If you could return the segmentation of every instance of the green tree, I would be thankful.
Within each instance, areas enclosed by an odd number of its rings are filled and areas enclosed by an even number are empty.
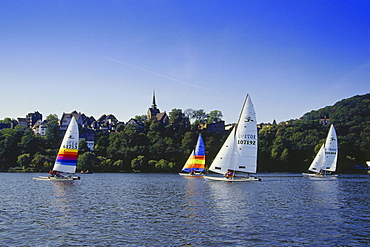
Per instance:
[[[23,170],[27,170],[27,167],[28,169],[31,163],[32,159],[32,158],[30,154],[26,153],[27,154],[23,154],[19,156],[18,155],[17,162],[20,167],[22,167]]]
[[[57,147],[61,142],[62,138],[60,128],[57,120],[52,120],[46,123],[47,130],[46,131],[46,138],[48,143],[48,147],[51,148],[57,148]]]
[[[158,172],[172,172],[175,165],[173,162],[168,162],[167,160],[163,159],[159,160],[155,165],[155,170]]]
[[[77,162],[77,169],[80,170],[86,170],[93,171],[100,166],[100,162],[99,160],[94,153],[90,152],[86,152],[81,155],[79,155]]]
[[[148,120],[147,115],[136,115],[134,119],[135,119],[143,123],[147,121]]]
[[[208,115],[208,118],[207,123],[211,124],[212,123],[216,123],[221,121],[223,116],[221,111],[217,110],[215,110],[211,111]]]
[[[135,171],[142,171],[146,170],[147,166],[147,161],[145,157],[141,155],[139,155],[139,156],[131,161],[131,168]]]
[[[58,117],[57,114],[49,114],[46,118],[46,120],[51,121],[51,120],[55,120],[58,121]]]
[[[88,147],[87,143],[85,139],[81,139],[79,142],[78,146],[78,150],[80,154],[84,153],[85,152],[90,151]]]
[[[203,123],[207,121],[208,116],[204,110],[205,109],[199,109],[194,112],[193,118],[195,118],[195,123],[200,124],[198,123]]]
[[[36,154],[32,160],[30,166],[34,168],[36,172],[37,171],[42,171],[49,170],[52,166],[52,164],[50,159],[48,156],[40,154]]]
[[[0,131],[0,168],[4,169],[5,170],[15,165],[17,161],[17,159],[18,155],[19,157],[20,151],[18,147],[18,143],[20,143],[24,130],[20,127],[16,126],[16,128],[14,129],[4,129]]]

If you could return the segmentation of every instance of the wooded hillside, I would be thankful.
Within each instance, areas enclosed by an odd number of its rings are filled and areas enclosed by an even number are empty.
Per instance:
[[[357,165],[365,165],[365,161],[370,159],[370,93],[342,100],[334,105],[325,107],[305,114],[299,119],[264,127],[259,131],[258,172],[265,172],[288,171],[301,172],[307,170],[316,153],[325,140],[330,124],[334,124],[338,137],[339,152],[338,167],[338,172],[354,171]],[[88,151],[85,141],[80,141],[78,165],[77,170],[91,170],[97,172],[130,172],[134,171],[151,172],[179,172],[195,145],[198,133],[202,133],[206,149],[206,162],[208,167],[229,133],[211,133],[205,130],[198,129],[198,121],[192,125],[181,109],[173,109],[169,114],[170,124],[164,128],[157,120],[145,121],[143,132],[129,125],[112,133],[99,133],[95,135],[95,146],[93,152]],[[23,129],[20,125],[13,129],[4,129],[0,131],[0,171],[47,171],[52,168],[61,140],[61,135],[57,120],[48,122],[48,130],[45,137],[37,136],[29,129]]]

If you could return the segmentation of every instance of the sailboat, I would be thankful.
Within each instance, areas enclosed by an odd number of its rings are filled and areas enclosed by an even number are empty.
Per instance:
[[[74,117],[72,117],[63,139],[53,168],[50,172],[50,176],[41,176],[37,178],[32,178],[35,180],[53,180],[57,181],[72,180],[79,180],[80,177],[70,175],[75,173],[76,169],[77,160],[78,154],[78,150],[79,134],[78,125]]]
[[[257,167],[257,148],[258,144],[257,129],[256,116],[252,102],[251,97],[247,95],[238,121],[236,125],[232,130],[228,137],[216,156],[209,169],[211,172],[224,175],[225,176],[210,176],[212,175],[202,176],[208,181],[232,181],[236,182],[255,181],[260,181],[260,179],[250,175],[251,174],[256,173]]]
[[[335,129],[333,125],[331,125],[325,142],[321,147],[319,151],[308,169],[308,173],[301,173],[305,176],[325,177],[329,176],[334,177],[339,175],[331,174],[336,171],[338,151],[337,137]]]
[[[205,170],[205,148],[203,140],[201,134],[199,134],[197,142],[195,148],[192,152],[181,171],[179,174],[183,176],[203,176],[203,174]]]

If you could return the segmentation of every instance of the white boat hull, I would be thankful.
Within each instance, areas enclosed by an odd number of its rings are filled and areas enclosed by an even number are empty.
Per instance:
[[[66,177],[50,177],[40,176],[32,179],[35,180],[41,180],[58,181],[67,181],[76,180],[80,180],[80,177],[76,176]]]
[[[321,178],[319,177],[326,178],[337,177],[340,175],[334,174],[325,174],[309,173],[302,173],[303,176],[312,177],[316,177]]]
[[[179,175],[186,177],[203,177],[203,174],[197,174],[183,173],[179,173]]]
[[[261,179],[256,177],[250,177],[252,176],[246,177],[236,177],[228,178],[224,177],[208,176],[203,176],[206,181],[218,181],[235,182],[242,182],[257,181],[261,181]]]

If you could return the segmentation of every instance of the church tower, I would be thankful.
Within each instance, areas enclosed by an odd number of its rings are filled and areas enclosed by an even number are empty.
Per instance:
[[[151,107],[149,108],[147,114],[148,120],[153,119],[151,118],[156,117],[159,112],[160,114],[160,110],[157,107],[155,97],[155,92],[153,89],[153,99]]]

